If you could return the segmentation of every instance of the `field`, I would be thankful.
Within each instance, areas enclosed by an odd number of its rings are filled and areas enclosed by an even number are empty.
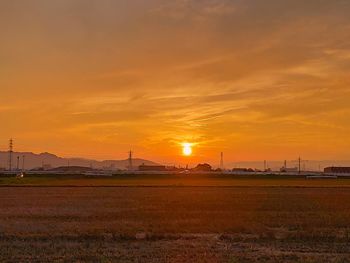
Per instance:
[[[184,177],[163,177],[158,180],[152,176],[144,177],[137,176],[130,178],[69,178],[53,177],[48,178],[30,177],[21,179],[7,178],[0,178],[0,262],[207,262],[350,262],[350,180],[307,180],[300,178],[227,178],[198,176],[194,178]]]

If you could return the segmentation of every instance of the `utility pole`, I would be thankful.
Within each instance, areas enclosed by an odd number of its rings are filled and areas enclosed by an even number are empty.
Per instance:
[[[17,172],[19,169],[19,161],[20,157],[18,155],[17,157],[17,164],[16,168]]]
[[[132,152],[130,149],[129,153],[128,162],[128,170],[131,171],[133,170],[132,157]]]
[[[25,165],[25,155],[23,155],[22,158],[22,171],[24,171],[25,167],[24,163]]]
[[[9,141],[9,152],[8,150],[9,157],[8,155],[9,161],[9,171],[12,171],[12,162],[13,146],[13,141],[12,137]]]
[[[299,155],[298,162],[298,171],[300,175],[301,172],[301,158]]]

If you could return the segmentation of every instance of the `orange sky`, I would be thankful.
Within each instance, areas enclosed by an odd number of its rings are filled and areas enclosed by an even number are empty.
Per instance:
[[[225,152],[225,159],[232,161],[274,159],[293,159],[301,155],[308,159],[349,159],[350,139],[350,1],[294,0],[236,0],[174,0],[170,1],[148,0],[89,0],[18,0],[0,1],[0,149],[5,151],[9,137],[14,138],[18,150],[39,152],[48,151],[63,156],[77,156],[100,159],[118,159],[127,157],[127,152],[131,147],[137,156],[167,163],[181,163],[205,161],[218,163],[220,151]],[[195,143],[192,158],[182,157],[181,142]]]

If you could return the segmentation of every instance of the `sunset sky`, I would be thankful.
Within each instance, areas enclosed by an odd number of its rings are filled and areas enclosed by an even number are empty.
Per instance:
[[[99,159],[125,159],[130,148],[136,156],[164,163],[219,162],[221,150],[225,153],[225,160],[235,161],[273,159],[295,159],[300,155],[308,159],[350,159],[350,0],[168,0],[0,0],[0,150],[6,150],[9,137],[15,138],[16,150],[39,152],[47,151],[66,157],[76,156]],[[193,144],[193,156],[183,157],[181,145],[186,142]]]

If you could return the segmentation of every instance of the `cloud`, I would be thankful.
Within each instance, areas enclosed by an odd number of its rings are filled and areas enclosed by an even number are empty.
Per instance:
[[[294,155],[297,147],[311,148],[318,140],[325,144],[323,151],[308,151],[317,158],[326,157],[328,151],[341,140],[350,147],[346,132],[350,128],[346,120],[349,116],[349,108],[350,30],[350,4],[346,1],[281,1],[273,0],[229,1],[225,0],[127,1],[98,0],[90,1],[33,1],[29,4],[15,0],[0,2],[0,32],[3,36],[0,45],[0,102],[13,107],[11,119],[7,116],[8,108],[0,108],[0,121],[7,127],[0,132],[1,136],[8,137],[12,134],[37,138],[41,147],[63,152],[74,136],[77,149],[83,144],[92,148],[100,147],[112,156],[117,146],[123,151],[133,145],[150,157],[166,155],[176,159],[175,142],[192,139],[208,150],[208,160],[223,148],[247,158],[260,158],[267,151],[273,156],[279,156],[277,150],[269,150],[268,145],[286,144],[285,155]],[[337,159],[346,155],[340,150]],[[27,143],[29,149],[35,143]],[[22,129],[24,124],[28,131]],[[60,143],[54,143],[59,138]]]
[[[232,15],[236,11],[236,7],[231,1],[221,0],[176,0],[168,3],[162,4],[155,8],[150,11],[149,15],[178,20],[185,20],[199,21],[208,19],[213,17],[222,16]]]

